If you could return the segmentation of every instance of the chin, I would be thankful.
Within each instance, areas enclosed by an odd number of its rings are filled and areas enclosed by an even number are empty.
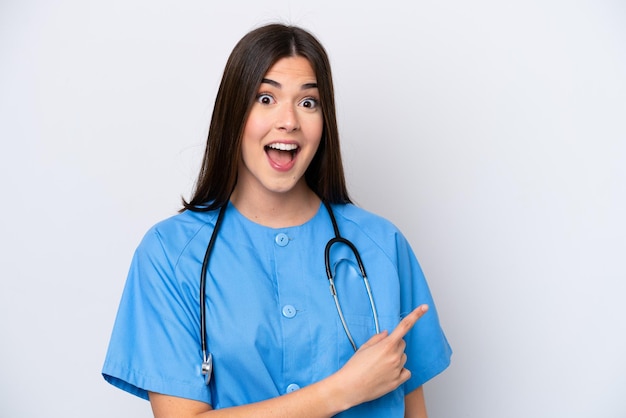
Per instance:
[[[307,185],[303,180],[299,180],[301,181],[295,182],[275,183],[271,185],[265,185],[266,189],[273,193],[286,195],[291,193],[295,193],[302,190]]]

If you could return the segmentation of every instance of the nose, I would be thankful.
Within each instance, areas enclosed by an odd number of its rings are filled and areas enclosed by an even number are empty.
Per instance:
[[[286,104],[280,107],[279,112],[277,116],[276,126],[280,131],[290,132],[298,130],[300,126],[297,113],[297,110],[291,105]]]

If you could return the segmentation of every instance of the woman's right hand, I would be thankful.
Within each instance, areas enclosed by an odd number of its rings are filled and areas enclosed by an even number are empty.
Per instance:
[[[348,403],[352,406],[378,398],[394,390],[410,378],[411,372],[404,367],[407,357],[404,351],[406,344],[403,338],[412,328],[415,324],[428,310],[428,305],[421,305],[414,310],[404,318],[400,322],[390,335],[386,330],[375,335],[358,349],[348,362],[335,374],[339,389]]]

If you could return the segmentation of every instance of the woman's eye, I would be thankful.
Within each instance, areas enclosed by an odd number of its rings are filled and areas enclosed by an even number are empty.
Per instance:
[[[318,100],[313,98],[306,98],[301,102],[301,106],[302,106],[309,109],[315,109],[318,105]]]
[[[267,94],[258,94],[257,97],[257,102],[263,104],[268,105],[274,103],[273,98],[271,95]]]

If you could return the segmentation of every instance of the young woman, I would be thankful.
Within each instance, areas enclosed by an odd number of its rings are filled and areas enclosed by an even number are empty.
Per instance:
[[[181,213],[154,226],[143,239],[134,256],[102,373],[107,381],[131,393],[150,400],[155,417],[331,417],[426,417],[422,385],[449,365],[451,351],[443,333],[423,273],[405,238],[391,223],[352,205],[347,193],[341,160],[330,66],[324,49],[312,35],[299,28],[274,24],[249,32],[235,47],[227,63],[214,108],[205,153],[195,192]]]

